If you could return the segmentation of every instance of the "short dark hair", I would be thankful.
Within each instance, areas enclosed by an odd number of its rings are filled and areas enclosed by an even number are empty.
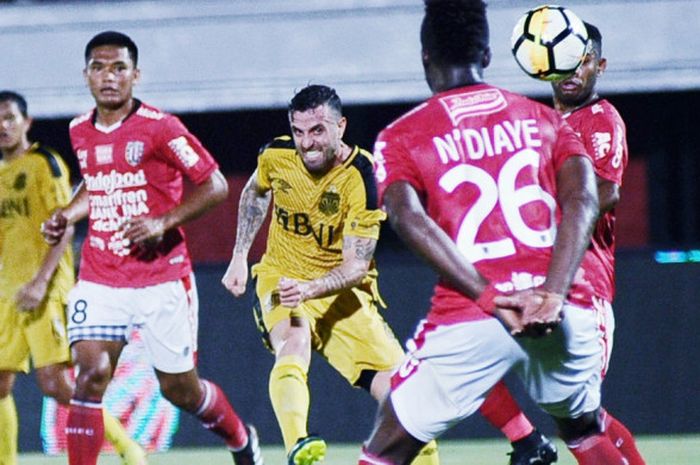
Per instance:
[[[428,54],[429,60],[438,64],[451,65],[462,65],[480,62],[484,51],[489,47],[489,29],[486,12],[486,4],[481,0],[425,0],[425,14],[421,28],[421,43],[424,51]]]
[[[25,98],[20,94],[16,92],[8,90],[0,91],[0,102],[7,102],[5,101],[15,102],[21,114],[26,118],[28,117],[28,106]]]
[[[294,112],[303,112],[317,107],[326,104],[340,116],[342,116],[342,103],[334,88],[323,85],[310,85],[297,92],[291,100],[288,106],[288,111],[290,115]]]
[[[600,30],[594,25],[587,22],[584,22],[588,37],[592,44],[592,49],[596,54],[598,58],[602,58],[602,36]]]
[[[127,48],[129,55],[132,60],[135,68],[137,66],[138,60],[138,49],[134,41],[128,35],[115,31],[104,31],[94,36],[87,44],[85,50],[85,60],[86,64],[90,60],[90,55],[93,49],[102,46],[109,45]]]

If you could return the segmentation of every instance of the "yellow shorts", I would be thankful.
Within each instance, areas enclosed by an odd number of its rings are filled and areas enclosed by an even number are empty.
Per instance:
[[[66,331],[65,304],[59,299],[49,299],[33,311],[29,312],[17,312],[15,303],[0,299],[0,370],[29,372],[29,360],[30,354],[34,368],[40,368],[51,365],[70,361],[70,351]]]
[[[293,309],[279,305],[276,290],[280,276],[276,274],[258,274],[256,285],[257,301],[254,308],[257,323],[265,341],[271,329],[280,321],[293,317],[303,317],[309,321],[312,334],[312,348],[324,357],[350,384],[355,385],[364,370],[382,371],[391,370],[398,366],[403,359],[404,353],[395,336],[380,314],[371,290],[356,287],[328,297],[310,300]],[[269,349],[269,340],[266,341]]]

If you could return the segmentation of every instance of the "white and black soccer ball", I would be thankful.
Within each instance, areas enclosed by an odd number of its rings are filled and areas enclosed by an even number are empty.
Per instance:
[[[561,80],[573,74],[584,59],[588,40],[588,35],[583,21],[570,10],[564,7],[556,5],[542,5],[527,12],[517,22],[512,32],[511,41],[512,52],[515,60],[524,72],[533,78],[549,81]]]

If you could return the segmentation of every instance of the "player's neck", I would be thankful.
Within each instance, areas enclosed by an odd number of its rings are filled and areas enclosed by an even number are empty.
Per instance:
[[[471,65],[467,67],[459,66],[440,68],[436,69],[431,75],[429,82],[431,89],[434,93],[439,93],[454,89],[483,83],[483,68],[476,65]]]
[[[134,105],[136,104],[135,99],[131,98],[121,106],[117,108],[109,108],[102,106],[97,106],[95,122],[103,126],[108,127],[118,123],[126,118],[133,110]]]
[[[22,156],[27,153],[31,146],[31,142],[25,137],[14,147],[2,150],[2,158],[7,162],[14,160]]]
[[[580,102],[568,104],[558,99],[554,98],[554,106],[557,111],[561,114],[566,114],[574,112],[580,109],[589,105],[593,102],[599,99],[597,92],[592,92],[587,98]]]

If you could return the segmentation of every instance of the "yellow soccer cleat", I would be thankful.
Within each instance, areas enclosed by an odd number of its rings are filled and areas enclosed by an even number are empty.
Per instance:
[[[321,461],[325,458],[327,446],[323,439],[315,435],[311,435],[304,438],[300,438],[290,452],[288,456],[288,465],[313,465]]]

